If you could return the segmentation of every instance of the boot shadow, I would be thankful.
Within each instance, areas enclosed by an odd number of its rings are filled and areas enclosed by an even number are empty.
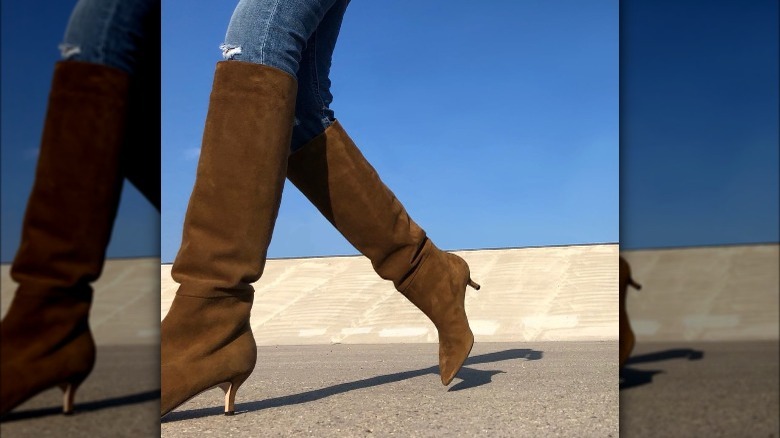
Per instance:
[[[664,373],[664,370],[642,370],[625,367],[620,372],[620,377],[619,390],[629,389],[630,388],[640,386],[651,383],[654,375]]]
[[[644,354],[630,357],[626,362],[627,365],[650,362],[655,362],[665,360],[681,358],[686,358],[689,360],[698,360],[702,359],[704,355],[703,351],[686,348],[684,349],[673,349],[657,352]]]
[[[686,358],[690,361],[695,360],[700,360],[705,356],[703,351],[686,348],[687,349],[673,349],[639,355],[630,357],[626,362],[626,366],[620,370],[620,380],[619,389],[623,390],[652,383],[653,376],[665,372],[662,370],[645,370],[628,367],[630,365],[668,360],[673,359]]]
[[[439,375],[438,365],[432,367],[377,376],[352,382],[348,382],[296,394],[252,402],[237,404],[235,415],[267,409],[293,405],[310,402],[351,391],[369,388],[385,384],[397,382],[425,375]],[[480,386],[491,383],[493,375],[504,373],[504,371],[491,370],[487,371],[468,368],[467,365],[483,364],[515,359],[536,360],[542,359],[544,352],[530,349],[512,349],[470,357],[456,377],[463,380],[452,387],[448,391],[459,391]],[[161,421],[164,423],[223,414],[223,407],[213,407],[171,412]]]
[[[105,409],[149,402],[160,398],[160,389],[152,390],[118,397],[75,404],[74,409],[74,415],[78,415],[82,413],[98,411]],[[0,420],[0,422],[10,422],[56,415],[62,415],[62,407],[54,407],[42,408],[20,411],[13,411],[6,414]]]

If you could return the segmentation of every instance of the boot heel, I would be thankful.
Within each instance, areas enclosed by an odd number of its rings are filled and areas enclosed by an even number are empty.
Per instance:
[[[80,383],[64,383],[59,385],[63,392],[63,415],[72,415],[74,410],[73,408],[74,404],[75,393]]]
[[[231,416],[235,414],[235,398],[237,391],[241,384],[245,381],[248,376],[242,376],[241,378],[232,382],[226,382],[219,385],[219,386],[225,393],[225,406],[224,415]]]
[[[469,278],[468,282],[468,286],[469,286],[476,290],[479,290],[481,286],[475,282],[470,278]]]

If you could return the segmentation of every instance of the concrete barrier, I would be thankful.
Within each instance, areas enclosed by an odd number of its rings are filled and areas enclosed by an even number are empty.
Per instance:
[[[477,342],[533,341],[614,340],[618,339],[617,290],[617,266],[618,246],[613,244],[457,251],[471,266],[472,276],[483,288],[479,291],[468,290],[466,306]],[[361,256],[331,257],[269,260],[262,279],[255,284],[256,293],[252,316],[252,325],[258,345],[292,345],[303,344],[437,342],[436,330],[426,317],[393,288],[392,283],[382,280],[376,275],[367,259]],[[166,314],[178,285],[170,279],[170,265],[160,265],[158,259],[121,259],[107,261],[103,274],[95,286],[95,300],[91,315],[91,323],[98,345],[146,344],[159,342],[158,308],[161,318]],[[1,304],[4,315],[16,287],[10,278],[8,264],[0,267]],[[161,282],[156,284],[157,269],[161,269]]]
[[[713,341],[776,340],[780,329],[778,309],[780,290],[778,270],[780,260],[778,244],[766,244],[626,251],[620,252],[630,264],[634,279],[643,286],[641,291],[629,290],[627,301],[627,311],[638,342],[647,341]]]
[[[157,258],[139,258],[135,259],[114,259],[106,262],[101,277],[94,285],[94,299],[90,317],[90,324],[97,345],[150,345],[159,344],[159,321],[157,314],[160,304],[160,286],[156,278],[161,261]],[[0,309],[4,317],[13,297],[16,287],[10,276],[10,264],[0,265]]]
[[[472,277],[483,286],[480,291],[467,290],[466,307],[477,342],[502,341],[614,340],[618,337],[617,244],[462,251],[454,251],[470,264]],[[392,283],[382,280],[376,275],[367,259],[361,256],[268,260],[262,279],[255,284],[256,293],[252,314],[252,326],[258,345],[361,343],[437,342],[436,330],[426,317],[393,288]],[[170,265],[162,265],[162,296],[161,317],[166,314],[178,285],[170,279]]]

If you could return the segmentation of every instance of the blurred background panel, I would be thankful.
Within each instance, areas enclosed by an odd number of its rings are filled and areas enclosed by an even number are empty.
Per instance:
[[[1,5],[0,54],[0,115],[0,260],[3,264],[12,262],[20,241],[22,221],[26,205],[32,186],[54,65],[61,58],[58,46],[61,42],[75,1],[29,0],[4,0]],[[108,258],[159,257],[159,213],[130,183],[124,183],[120,207],[107,253]]]
[[[128,436],[154,436],[159,434],[157,411],[159,395],[159,223],[159,211],[129,183],[125,181],[101,279],[93,284],[95,292],[90,315],[90,324],[98,350],[95,368],[76,394],[76,417],[62,416],[62,391],[55,387],[32,398],[4,417],[0,430],[1,436],[74,436],[97,435]],[[61,59],[59,45],[62,41],[70,15],[77,1],[27,0],[10,0],[1,2],[0,13],[0,204],[0,304],[5,317],[17,286],[10,277],[10,267],[20,243],[23,216],[32,188],[55,64]],[[159,172],[159,152],[148,158],[150,173]],[[148,147],[159,150],[158,135],[152,134]],[[150,117],[159,118],[156,104]],[[67,215],[67,211],[53,213]]]
[[[775,436],[778,432],[778,345],[779,249],[778,66],[778,2],[771,0],[664,1],[628,0],[621,2],[620,131],[620,252],[631,265],[634,279],[643,286],[640,292],[629,288],[626,309],[636,337],[636,347],[621,376],[621,434],[628,436]]]

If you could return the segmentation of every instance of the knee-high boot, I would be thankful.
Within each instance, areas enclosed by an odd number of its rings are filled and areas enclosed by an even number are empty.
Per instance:
[[[5,413],[36,394],[51,387],[60,386],[65,392],[63,412],[71,413],[75,391],[93,369],[96,348],[87,322],[92,299],[92,282],[100,276],[121,192],[120,154],[123,141],[129,78],[124,71],[102,65],[73,61],[61,61],[55,67],[33,188],[29,198],[23,224],[20,246],[11,268],[11,276],[19,285],[0,329],[0,389],[2,393],[0,413]]]
[[[359,151],[337,120],[325,132],[291,155],[288,162],[287,176],[353,246],[370,259],[375,270],[382,278],[393,281],[396,288],[429,317],[439,332],[439,362],[441,381],[445,386],[451,382],[470,353],[474,339],[467,320],[464,303],[466,286],[480,287],[470,279],[469,266],[458,256],[439,250],[419,226],[411,219],[402,205]]]
[[[278,210],[283,188],[293,122],[297,87],[295,78],[280,70],[261,65],[237,61],[225,61],[217,64],[195,182],[184,222],[182,244],[172,268],[172,277],[180,286],[161,328],[161,416],[205,390],[219,385],[226,393],[225,414],[232,414],[236,391],[252,372],[256,359],[256,347],[249,321],[253,295],[252,283],[260,279]]]

